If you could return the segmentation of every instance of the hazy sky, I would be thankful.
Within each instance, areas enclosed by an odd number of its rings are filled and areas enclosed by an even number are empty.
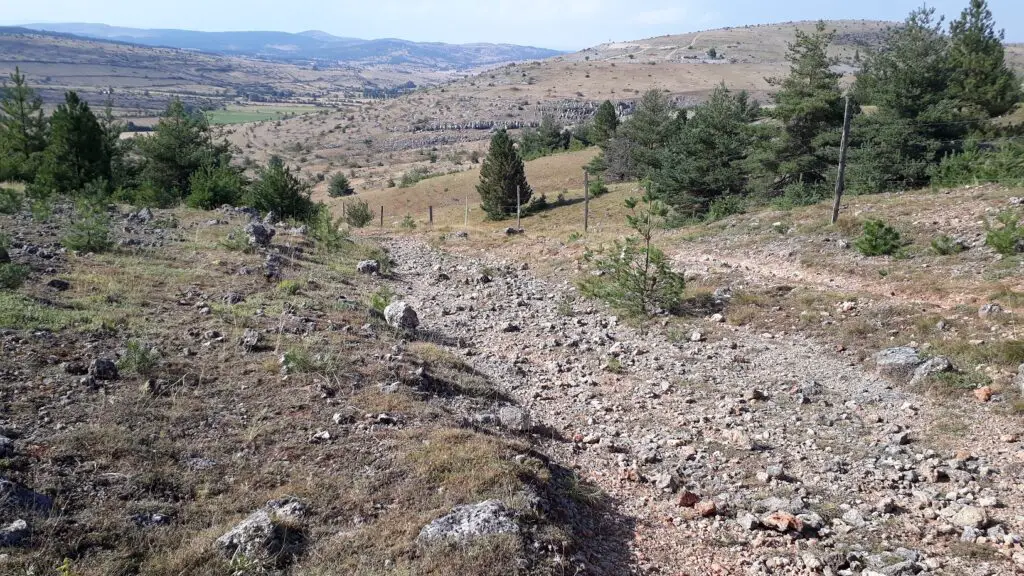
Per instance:
[[[231,30],[275,30],[295,32],[316,28],[336,35],[366,38],[394,37],[420,41],[467,42],[503,42],[573,50],[612,40],[628,40],[728,26],[824,18],[903,19],[911,9],[922,4],[919,0],[727,0],[707,1],[685,0],[240,0],[177,0],[169,3],[150,0],[37,0],[26,2],[3,0],[6,5],[0,13],[0,24],[10,25],[43,22],[84,22],[147,28],[179,28],[210,31]],[[989,4],[999,27],[1005,28],[1008,41],[1024,42],[1024,0],[990,0]],[[935,0],[929,4],[950,17],[956,17],[969,0]]]

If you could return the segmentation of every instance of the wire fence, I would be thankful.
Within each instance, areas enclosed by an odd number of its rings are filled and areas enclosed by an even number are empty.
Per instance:
[[[985,150],[1024,143],[1024,134],[982,138],[938,139],[910,138],[900,135],[879,137],[851,134],[847,148],[848,164],[845,177],[846,193],[854,195],[873,191],[878,181],[860,174],[864,167],[874,172],[885,171],[897,178],[888,182],[889,186],[913,186],[920,183],[914,179],[899,180],[899,174],[917,174],[929,177],[938,165],[933,158],[927,158],[923,151],[943,148],[954,150],[971,143]],[[410,225],[457,229],[475,226],[486,220],[486,215],[480,206],[470,202],[477,199],[475,194],[466,198],[416,208],[414,212],[393,207],[371,206],[376,218],[371,225],[381,228],[399,229]],[[779,185],[779,172],[760,168],[757,161],[748,151],[736,156],[718,159],[720,165],[747,160],[750,164],[744,174],[746,181],[746,193],[741,197],[763,202],[774,198],[784,203],[788,200]],[[545,195],[549,207],[579,206],[579,231],[584,231],[586,219],[592,228],[602,229],[601,215],[590,210],[582,190],[573,190],[571,197],[561,198],[567,190],[534,190],[531,201]],[[838,143],[842,131],[837,129],[824,134],[836,137],[836,144],[812,150],[804,146],[793,155],[812,152],[821,157],[827,157],[829,162],[824,181],[817,183],[818,197],[794,200],[813,202],[824,200],[830,195],[824,193],[836,184],[840,151]],[[997,177],[981,178],[970,175],[943,174],[942,185],[948,187],[991,183],[1009,186],[1024,186],[1024,168],[1017,174],[1010,172]],[[510,226],[517,223],[517,212],[524,220],[535,216],[536,212],[528,208],[529,201],[521,205],[509,204],[502,207],[510,217],[505,220]],[[978,125],[976,120],[942,122],[924,122],[905,121],[900,124],[907,127]],[[899,150],[896,161],[877,161],[870,157],[874,153],[888,154],[894,149]]]

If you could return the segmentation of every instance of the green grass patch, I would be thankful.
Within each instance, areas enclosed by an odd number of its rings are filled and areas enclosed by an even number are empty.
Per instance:
[[[988,342],[978,345],[973,345],[965,340],[950,342],[940,342],[936,344],[936,348],[940,354],[950,356],[958,366],[976,366],[982,364],[993,364],[1016,367],[1024,362],[1024,340],[1008,340]]]
[[[60,308],[43,304],[23,295],[7,292],[0,292],[0,327],[18,330],[45,330],[54,331],[72,328],[79,328],[88,330],[103,327],[109,323],[105,319],[91,311],[74,308]]]
[[[230,106],[225,109],[208,111],[206,115],[210,123],[216,125],[223,125],[282,120],[288,117],[312,113],[317,111],[316,107],[300,106]]]

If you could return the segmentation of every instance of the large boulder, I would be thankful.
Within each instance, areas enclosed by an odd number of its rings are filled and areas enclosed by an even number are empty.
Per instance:
[[[988,303],[979,308],[978,316],[983,319],[1001,316],[1004,312],[1003,307],[997,303]]]
[[[910,383],[917,384],[924,381],[935,374],[953,372],[955,368],[950,359],[943,356],[938,356],[930,359],[916,368]]]
[[[357,263],[356,268],[357,272],[364,274],[372,274],[380,272],[380,265],[378,261],[374,260],[365,260]]]
[[[20,484],[0,476],[0,517],[5,516],[14,510],[21,512],[32,512],[47,513],[51,510],[53,503],[52,498],[34,491]]]
[[[21,543],[29,534],[29,528],[27,522],[22,519],[17,519],[0,529],[0,547],[6,547],[15,546]]]
[[[101,358],[97,358],[91,362],[88,369],[88,373],[95,378],[99,380],[111,381],[118,379],[119,374],[117,366],[115,362],[109,359]]]
[[[273,228],[258,222],[251,222],[245,226],[245,234],[247,235],[249,245],[256,246],[265,246],[269,245],[276,232]]]
[[[882,375],[896,379],[903,380],[910,379],[916,370],[923,362],[917,349],[912,347],[895,347],[878,352],[874,357],[877,368]]]
[[[515,406],[503,406],[498,413],[498,421],[502,427],[515,432],[527,432],[532,429],[532,425],[530,415],[525,409]]]
[[[390,326],[397,329],[408,330],[412,330],[418,327],[419,323],[418,316],[414,309],[407,303],[403,301],[399,301],[390,304],[385,308],[384,313],[385,319]]]
[[[262,508],[254,512],[216,540],[216,545],[223,554],[230,558],[241,557],[252,559],[293,555],[299,551],[305,539],[304,535],[306,508],[304,504],[294,499],[271,500]]]
[[[465,543],[481,537],[502,534],[519,534],[520,530],[512,512],[508,510],[504,504],[496,500],[489,500],[477,504],[457,506],[448,514],[436,519],[422,528],[417,539],[421,543],[425,544],[448,541],[458,543]]]
[[[971,506],[966,506],[958,511],[951,519],[952,524],[962,527],[968,527],[978,529],[984,528],[988,523],[989,520],[986,512],[983,508]]]

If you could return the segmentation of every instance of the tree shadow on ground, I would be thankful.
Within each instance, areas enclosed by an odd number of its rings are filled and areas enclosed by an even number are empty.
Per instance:
[[[552,461],[546,456],[532,450],[530,455],[544,462],[551,475],[548,481],[534,486],[539,496],[540,513],[548,521],[560,526],[571,538],[571,547],[564,552],[571,560],[571,567],[576,573],[600,576],[626,575],[635,573],[631,550],[631,544],[635,536],[636,519],[619,513],[619,502],[592,483],[579,477],[576,472]]]
[[[684,299],[671,308],[670,313],[675,316],[685,316],[702,317],[721,312],[725,309],[724,303],[709,294],[702,294],[693,297]]]

